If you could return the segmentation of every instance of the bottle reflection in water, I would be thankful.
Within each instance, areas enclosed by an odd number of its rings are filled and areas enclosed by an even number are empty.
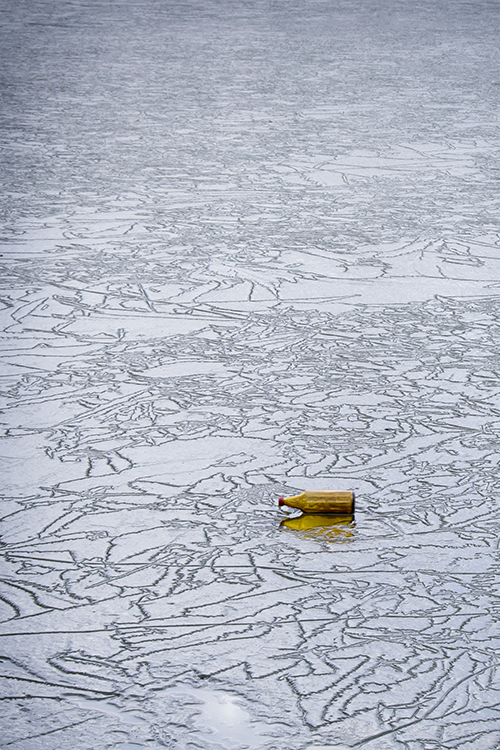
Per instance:
[[[281,497],[278,501],[279,507],[284,505],[301,510],[305,513],[326,514],[338,514],[351,515],[354,513],[355,501],[355,496],[353,491],[328,491],[316,492],[306,491],[299,495],[286,498]]]
[[[355,535],[354,515],[350,514],[346,515],[334,514],[319,514],[305,513],[300,516],[282,520],[279,527],[284,527],[298,531],[305,531],[316,536],[320,536],[325,539],[340,541],[343,539],[353,538]]]

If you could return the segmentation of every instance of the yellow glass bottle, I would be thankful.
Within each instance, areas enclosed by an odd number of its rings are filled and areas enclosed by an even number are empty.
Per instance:
[[[327,514],[337,514],[350,515],[354,514],[355,504],[355,494],[351,491],[306,491],[299,495],[286,498],[280,497],[278,502],[279,507],[285,505],[292,508],[301,509],[304,513]]]

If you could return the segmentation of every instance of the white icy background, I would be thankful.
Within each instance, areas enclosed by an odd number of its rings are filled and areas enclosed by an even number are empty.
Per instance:
[[[365,746],[370,750],[492,750],[500,745],[499,595],[498,571],[500,257],[499,171],[500,3],[490,0],[191,0],[93,0],[5,0],[0,17],[2,74],[2,480],[2,746],[18,750],[243,750],[300,750]],[[277,496],[305,489],[355,488],[359,500],[355,526],[317,534],[281,529]]]

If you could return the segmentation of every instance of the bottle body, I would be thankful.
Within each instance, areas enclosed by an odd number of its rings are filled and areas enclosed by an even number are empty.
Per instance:
[[[305,513],[326,514],[330,513],[335,514],[352,515],[354,513],[355,501],[355,496],[353,491],[306,491],[299,495],[286,498],[279,498],[278,504],[301,510]]]

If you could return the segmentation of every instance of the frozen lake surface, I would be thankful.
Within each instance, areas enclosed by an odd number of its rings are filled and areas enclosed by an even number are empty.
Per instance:
[[[3,0],[0,17],[2,77],[1,407],[2,543],[2,746],[14,750],[335,750],[494,750],[500,746],[499,512],[500,408],[500,210],[499,194],[500,4],[495,0],[116,0]],[[283,527],[278,495],[337,487],[357,491],[356,522],[301,531]]]

